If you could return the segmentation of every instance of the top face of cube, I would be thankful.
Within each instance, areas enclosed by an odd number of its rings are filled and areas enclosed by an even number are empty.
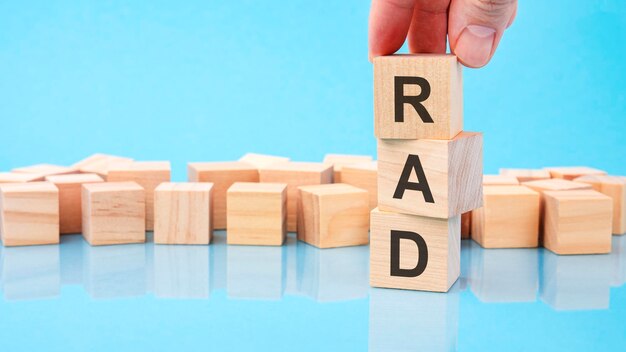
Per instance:
[[[237,193],[255,193],[280,194],[286,190],[288,184],[282,183],[266,183],[244,182],[235,182],[228,190],[228,194]]]
[[[605,184],[618,185],[622,185],[626,184],[626,177],[624,176],[597,175],[587,175],[581,176],[573,180],[575,182],[595,184]]]
[[[213,187],[213,183],[209,183],[181,182],[163,182],[154,190],[157,192],[210,192]]]
[[[378,138],[399,139],[451,139],[463,129],[462,69],[455,56],[435,54],[413,54],[411,55],[400,55],[382,56],[374,58],[374,99],[375,133]]]
[[[357,187],[351,185],[339,183],[333,184],[325,184],[317,185],[303,186],[299,187],[300,191],[312,194],[318,196],[339,195],[359,193],[367,193],[367,191]]]
[[[55,184],[75,184],[97,182],[105,182],[99,175],[93,173],[87,174],[78,174],[56,175],[46,176],[46,181],[51,182]]]
[[[589,189],[583,189],[581,190],[553,191],[548,191],[544,192],[544,195],[549,198],[556,200],[560,203],[567,202],[574,202],[583,201],[587,202],[594,201],[604,202],[610,206],[612,203],[611,199],[607,196],[603,194],[593,190]]]
[[[485,197],[494,196],[506,196],[504,197],[513,196],[538,196],[538,193],[526,187],[518,185],[486,185],[483,189],[483,193]]]
[[[0,172],[0,184],[9,183],[22,183],[35,181],[43,179],[43,176],[38,174],[23,173],[11,172]]]
[[[43,176],[51,175],[64,174],[72,173],[77,171],[75,168],[56,165],[48,164],[39,164],[35,165],[13,169],[12,172],[21,173],[26,173],[39,174]]]
[[[519,182],[523,182],[536,180],[551,179],[550,173],[548,170],[540,169],[506,169],[502,168],[504,169],[500,169],[500,175],[507,176],[512,176],[517,178]]]
[[[311,162],[289,162],[287,163],[283,163],[270,165],[261,169],[261,171],[274,171],[297,172],[302,172],[321,173],[326,171],[332,168],[332,165],[328,165],[323,163]]]
[[[58,192],[57,187],[53,184],[49,182],[30,182],[28,183],[10,183],[0,184],[0,192],[3,194],[18,194],[36,192]]]
[[[483,184],[484,186],[493,185],[519,185],[519,182],[517,178],[513,176],[499,175],[483,175]]]
[[[523,182],[522,185],[529,187],[536,190],[543,191],[561,191],[568,190],[589,189],[592,187],[587,184],[583,183],[575,182],[563,179],[549,179],[547,180],[539,180],[535,181]]]
[[[279,163],[289,162],[291,158],[278,156],[261,154],[251,153],[247,153],[241,157],[239,161],[248,163],[258,168],[263,167],[274,164]]]
[[[256,170],[255,166],[247,162],[239,161],[230,161],[228,162],[192,162],[188,163],[188,167],[193,170],[197,172],[212,171],[228,171],[251,170]]]
[[[550,167],[545,169],[550,172],[551,177],[564,179],[571,180],[577,177],[585,175],[605,175],[606,172],[595,168],[575,166],[576,167]]]
[[[362,163],[371,162],[373,157],[366,155],[355,155],[333,154],[327,154],[324,158],[324,164],[331,164],[335,166],[335,170],[340,170],[342,166],[355,164]]]
[[[376,161],[369,161],[371,162],[366,162],[354,164],[347,165],[342,168],[343,170],[341,171],[349,170],[368,171],[372,171],[376,172],[378,169],[378,162]]]
[[[143,191],[143,188],[135,182],[104,182],[102,183],[87,183],[82,185],[83,189],[85,189],[90,193],[111,193],[123,191]]]
[[[116,172],[141,172],[145,171],[149,172],[160,171],[165,171],[169,172],[171,170],[171,166],[169,161],[133,161],[129,162],[121,162],[112,164],[109,169],[109,173]]]
[[[124,157],[102,154],[94,154],[72,165],[72,167],[84,173],[95,173],[99,175],[105,176],[108,174],[108,170],[111,165],[127,162],[133,161],[133,159]]]

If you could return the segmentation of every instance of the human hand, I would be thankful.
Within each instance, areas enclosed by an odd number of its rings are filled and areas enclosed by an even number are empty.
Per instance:
[[[449,40],[451,50],[465,66],[476,68],[486,65],[493,55],[504,32],[513,22],[517,9],[517,0],[372,0],[369,22],[369,57],[392,54],[400,49],[408,35],[409,50],[413,53],[446,53],[446,34]]]

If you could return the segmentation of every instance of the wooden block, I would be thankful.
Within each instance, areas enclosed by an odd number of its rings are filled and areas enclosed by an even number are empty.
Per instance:
[[[501,168],[500,171],[500,175],[505,176],[511,176],[516,177],[519,182],[524,182],[549,179],[551,178],[549,171],[542,169],[511,169]]]
[[[155,189],[154,202],[155,209],[154,228],[154,242],[160,244],[209,244],[212,238],[211,213],[211,196],[213,184],[209,183],[174,183],[166,182],[161,184]]]
[[[112,165],[132,162],[133,159],[124,157],[111,155],[101,154],[94,154],[86,158],[73,164],[72,167],[78,170],[83,173],[95,173],[102,177],[106,179],[106,177],[108,174],[109,167]]]
[[[0,185],[0,236],[4,246],[19,246],[53,244],[59,243],[59,193],[56,186],[47,182],[33,182],[31,183],[9,183]]]
[[[545,191],[544,247],[558,254],[586,254],[609,253],[611,249],[612,211],[612,202],[611,198],[593,190],[573,190],[571,191]]]
[[[300,193],[300,202],[298,206],[298,239],[319,248],[327,248],[363,245],[369,242],[368,234],[369,228],[369,196],[367,191],[347,184],[335,183],[337,184],[329,184],[299,187]]]
[[[342,183],[348,184],[368,191],[370,210],[372,210],[378,206],[378,191],[377,172],[378,166],[377,161],[371,161],[371,162],[348,165],[342,167],[341,175]]]
[[[34,174],[39,176],[38,181],[41,180],[42,181],[47,176],[55,175],[70,174],[76,173],[79,171],[75,168],[49,164],[38,164],[30,166],[22,167],[11,170],[11,172],[17,173],[21,173]]]
[[[83,236],[91,246],[131,243],[145,243],[145,191],[140,185],[134,182],[106,182],[104,183],[88,183],[82,185],[82,210]]]
[[[287,185],[283,183],[260,183],[236,182],[227,190],[227,243],[245,245],[282,245],[286,238],[287,226]]]
[[[461,239],[467,239],[471,238],[471,225],[472,211],[468,211],[470,212],[466,212],[461,215]]]
[[[552,178],[557,178],[561,179],[572,180],[578,177],[589,175],[606,175],[606,172],[601,170],[588,167],[582,167],[578,166],[576,167],[555,167],[545,168],[550,174]]]
[[[27,182],[40,181],[44,180],[44,176],[37,174],[22,173],[10,172],[0,172],[0,184],[7,183],[23,183]]]
[[[483,186],[487,186],[508,185],[506,186],[513,185],[519,185],[519,182],[517,178],[513,176],[499,175],[483,175],[483,183],[482,181]]]
[[[257,167],[245,162],[236,161],[234,162],[196,162],[188,164],[188,180],[191,182],[209,182],[213,183],[212,205],[213,209],[212,218],[214,229],[226,229],[227,225],[226,204],[227,206],[227,190],[235,182],[259,182],[259,173]]]
[[[449,218],[482,206],[482,133],[463,132],[451,140],[434,140],[430,139],[410,140],[378,140],[378,184],[379,188],[378,201],[380,210],[397,212],[439,218]]]
[[[400,55],[382,56],[374,58],[374,99],[375,133],[378,138],[399,139],[453,139],[463,128],[462,69],[455,56],[434,54]]]
[[[171,173],[170,161],[136,161],[119,163],[110,166],[107,178],[107,182],[135,182],[144,188],[146,200],[145,204],[146,210],[146,231],[152,231],[154,228],[154,190],[161,183],[170,181]]]
[[[350,165],[371,162],[373,157],[365,155],[355,155],[333,154],[326,154],[323,161],[326,164],[333,165],[333,183],[343,183],[341,176],[343,167]]]
[[[257,168],[261,168],[269,165],[282,163],[289,162],[291,158],[278,156],[252,153],[247,153],[241,157],[238,161],[249,163]]]
[[[540,199],[540,194],[526,187],[513,185],[514,186],[485,186],[483,190],[484,198],[482,207],[472,211],[471,230],[472,238],[484,248],[525,248],[538,246]]]
[[[104,182],[102,178],[96,174],[67,174],[65,175],[54,175],[46,177],[46,181],[50,182],[56,185],[59,191],[59,204],[60,226],[60,234],[80,233],[82,230],[82,211],[81,200],[82,184]]]
[[[290,163],[277,164],[268,166],[259,170],[259,174],[260,182],[279,183],[287,183],[287,230],[290,232],[295,232],[297,227],[297,211],[299,200],[298,186],[332,183],[333,171],[332,166],[321,163],[305,162],[288,162]]]
[[[371,212],[370,256],[370,286],[381,287],[442,292],[447,292],[460,275],[460,216],[444,219],[430,218],[406,214],[386,212],[375,209]]]
[[[613,202],[613,221],[612,230],[613,234],[620,235],[626,233],[626,177],[622,176],[592,175],[578,177],[574,180],[575,182],[584,183],[591,185],[593,189],[602,193],[612,198]]]

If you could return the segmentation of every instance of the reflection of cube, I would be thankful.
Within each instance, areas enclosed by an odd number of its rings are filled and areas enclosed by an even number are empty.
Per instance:
[[[596,176],[592,175],[578,177],[573,181],[590,184],[593,188],[593,189],[606,195],[613,199],[613,234],[618,234],[618,235],[626,233],[626,177],[622,176],[612,176],[600,175]]]
[[[5,246],[17,246],[51,244],[59,243],[59,193],[57,187],[51,183],[45,182],[34,182],[30,183],[9,183],[0,185],[0,236]]]
[[[236,182],[227,191],[227,244],[258,245],[282,245],[285,239],[286,231],[287,211],[286,207],[287,197],[287,185],[283,183],[258,183]]]
[[[342,167],[341,175],[342,183],[348,184],[368,191],[369,197],[370,211],[377,207],[378,201],[377,164],[376,160],[371,162],[348,165]]]
[[[299,188],[301,200],[298,209],[298,239],[320,248],[340,247],[366,244],[370,241],[368,237],[369,223],[369,196],[367,191],[347,184],[326,184],[328,185],[304,186]]]
[[[166,298],[208,298],[210,290],[209,257],[209,247],[203,246],[154,246],[154,292],[157,297]]]
[[[17,248],[4,248],[0,249],[1,257],[0,269],[1,269],[0,277],[2,278],[2,290],[6,299],[11,300],[36,299],[55,297],[59,295],[61,283],[60,272],[60,249],[64,246],[51,245],[47,246],[36,246]]]
[[[46,177],[46,181],[54,183],[59,189],[60,228],[61,234],[78,233],[82,232],[81,187],[83,183],[92,183],[105,182],[102,178],[96,174],[68,174],[66,175],[55,175]]]
[[[365,155],[355,155],[333,154],[326,154],[323,161],[326,164],[332,165],[334,170],[333,179],[333,183],[338,183],[345,182],[342,179],[342,168],[345,166],[362,163],[371,162],[373,157]]]
[[[611,198],[593,190],[575,190],[571,191],[544,191],[545,202],[544,247],[558,254],[583,254],[606,253],[611,252],[612,206]]]
[[[551,177],[561,179],[572,180],[578,177],[588,175],[604,175],[607,173],[604,171],[588,167],[579,167],[556,167],[546,168],[546,170],[550,172]]]
[[[227,274],[227,294],[229,298],[250,299],[260,299],[277,300],[282,297],[285,287],[285,276],[286,272],[283,264],[285,255],[284,246],[276,247],[227,246],[227,260],[226,264]]]

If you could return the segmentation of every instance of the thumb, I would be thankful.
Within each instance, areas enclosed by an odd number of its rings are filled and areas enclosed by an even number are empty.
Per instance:
[[[452,0],[450,5],[448,31],[450,46],[451,50],[465,66],[476,68],[486,65],[493,55],[505,30],[514,18],[517,6],[517,0]]]

